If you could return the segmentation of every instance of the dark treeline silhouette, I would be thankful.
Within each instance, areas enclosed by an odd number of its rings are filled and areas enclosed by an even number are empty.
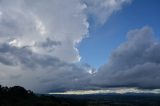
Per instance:
[[[2,87],[0,84],[0,106],[67,106],[67,103],[66,103],[61,100],[61,101],[58,99],[52,96],[43,95],[39,95],[35,94],[31,91],[19,86],[9,87],[11,88],[7,87]]]
[[[45,95],[35,94],[31,91],[19,86],[10,87],[4,87],[0,86],[0,106],[160,106],[160,95],[141,95],[137,94],[125,95],[112,94],[102,95],[55,95],[53,96],[49,95]]]

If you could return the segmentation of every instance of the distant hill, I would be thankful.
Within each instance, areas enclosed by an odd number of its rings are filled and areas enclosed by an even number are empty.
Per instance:
[[[68,106],[68,104],[63,101],[56,98],[52,96],[41,95],[37,95],[35,94],[31,91],[19,86],[9,87],[11,88],[7,87],[4,87],[0,86],[0,106]]]
[[[10,87],[4,87],[0,86],[0,106],[160,106],[160,95],[144,94],[127,94],[123,95],[117,94],[111,94],[97,95],[99,94],[93,95],[45,95],[35,94],[31,91],[19,86]]]

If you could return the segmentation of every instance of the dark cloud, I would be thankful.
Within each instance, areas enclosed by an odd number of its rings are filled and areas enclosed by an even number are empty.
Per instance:
[[[59,41],[55,41],[50,38],[47,38],[46,41],[37,43],[38,44],[34,44],[37,46],[44,49],[45,51],[50,52],[54,51],[56,47],[60,46],[59,47],[63,44]]]
[[[0,78],[1,82],[7,85],[17,84],[33,90],[37,92],[51,92],[73,90],[98,89],[110,87],[136,87],[144,89],[151,89],[160,88],[160,83],[159,85],[160,77],[160,42],[155,39],[153,31],[150,27],[144,27],[144,28],[131,31],[128,34],[128,40],[120,45],[118,48],[114,50],[109,59],[108,63],[102,66],[96,71],[92,67],[87,64],[82,65],[78,64],[73,64],[62,61],[55,57],[48,55],[44,55],[32,52],[28,46],[24,47],[16,47],[12,45],[6,43],[0,44],[0,63],[1,70],[4,69],[1,73]],[[55,43],[52,45],[58,45]]]
[[[87,64],[81,65],[77,63],[80,59],[79,51],[76,46],[85,36],[88,32],[89,24],[87,20],[90,15],[95,17],[103,25],[113,12],[120,10],[123,6],[123,4],[130,3],[132,0],[104,0],[100,1],[96,0],[90,0],[86,1],[82,0],[77,0],[59,1],[55,0],[46,2],[42,0],[37,1],[29,0],[16,0],[12,2],[8,0],[0,0],[0,71],[0,82],[5,85],[21,85],[29,89],[31,89],[37,92],[60,91],[72,90],[91,89],[111,87],[135,87],[149,89],[160,88],[160,42],[155,39],[152,29],[148,27],[131,31],[128,34],[128,40],[120,45],[111,55],[108,63],[102,66],[96,71]],[[61,7],[69,7],[65,9]],[[41,8],[46,7],[48,8]]]
[[[91,0],[87,2],[83,0],[36,0],[13,0],[15,1],[7,0],[0,0],[0,80],[1,84],[10,86],[16,85],[20,85],[37,92],[60,91],[75,89],[88,89],[93,88],[90,83],[92,77],[96,71],[86,64],[82,65],[79,64],[80,58],[79,51],[77,45],[85,38],[88,33],[90,24],[88,21],[90,16],[88,15],[92,15],[98,19],[102,23],[106,22],[109,16],[123,7],[123,4],[129,3],[130,0],[103,0],[99,2],[98,0],[93,0],[93,5]]]
[[[9,73],[5,78],[8,78],[1,81],[6,83],[4,84],[9,85],[10,81],[14,84],[19,84],[29,89],[35,90],[37,92],[59,91],[64,91],[74,89],[86,89],[90,85],[89,82],[91,76],[89,72],[87,71],[91,68],[90,67],[85,65],[71,64],[62,61],[57,58],[46,55],[43,55],[32,52],[29,48],[26,47],[20,48],[7,44],[0,44],[0,63],[6,66],[11,67],[11,70],[7,69],[7,71],[11,71]],[[12,69],[14,67],[19,67],[20,71]],[[1,71],[1,75],[5,74],[5,72],[6,71]],[[9,81],[9,84],[8,82],[5,81]],[[18,82],[21,81],[21,83]],[[2,70],[2,66],[1,69]]]
[[[1,82],[7,82],[4,84],[11,84],[10,79],[15,84],[20,84],[27,88],[31,89],[37,92],[60,91],[65,91],[75,89],[73,90],[95,89],[111,87],[136,87],[146,89],[151,89],[160,88],[160,83],[159,85],[160,77],[160,42],[155,39],[153,31],[150,27],[144,27],[144,28],[131,31],[128,34],[128,40],[120,45],[117,49],[114,50],[109,59],[109,62],[98,69],[97,72],[91,73],[89,72],[94,70],[87,64],[82,65],[76,64],[72,64],[64,62],[54,57],[48,55],[44,55],[32,52],[29,47],[17,47],[7,44],[0,44],[0,63],[6,66],[10,67],[20,67],[16,71],[12,68],[9,73]],[[1,76],[6,74],[5,71],[2,71]],[[2,65],[0,69],[2,70]]]
[[[93,83],[96,85],[104,87],[128,87],[149,88],[160,88],[160,82],[159,84],[160,78],[160,42],[158,41],[154,38],[154,34],[151,28],[149,27],[144,27],[144,28],[131,31],[128,34],[128,40],[120,45],[116,50],[114,50],[109,59],[109,62],[101,67],[96,75],[93,79]]]
[[[56,41],[52,40],[49,38],[47,38],[45,43],[44,41],[41,45],[41,46],[46,47],[50,47],[54,46],[61,45],[61,42]]]

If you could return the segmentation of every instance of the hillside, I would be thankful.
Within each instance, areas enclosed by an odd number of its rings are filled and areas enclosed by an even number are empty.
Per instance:
[[[149,94],[145,95],[141,94],[128,94],[124,95],[114,94],[94,95],[53,95],[55,96],[49,95],[44,95],[36,94],[31,91],[19,86],[10,87],[4,87],[0,86],[0,106],[160,106],[160,96],[158,95],[153,95]]]

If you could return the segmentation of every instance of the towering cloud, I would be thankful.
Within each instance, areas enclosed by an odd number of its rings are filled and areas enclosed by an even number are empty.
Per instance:
[[[90,89],[90,82],[92,75],[92,68],[87,65],[79,65],[80,57],[78,49],[76,47],[87,34],[89,31],[89,24],[88,20],[91,15],[95,16],[99,21],[104,23],[109,16],[114,12],[120,9],[122,5],[131,0],[103,0],[100,3],[99,0],[87,1],[89,0],[13,0],[15,1],[7,0],[0,0],[0,83],[4,85],[20,85],[37,92],[44,92],[51,91],[77,89]],[[100,10],[104,9],[104,11]]]
[[[79,2],[79,0],[65,0],[67,1],[47,0],[48,1],[40,0],[36,1],[30,0],[14,0],[16,1],[1,0],[0,7],[1,7],[0,30],[1,41],[5,42],[7,41],[11,43],[12,45],[17,47],[30,46],[30,47],[33,51],[38,53],[50,55],[58,58],[64,61],[69,62],[75,62],[80,60],[80,57],[78,51],[75,46],[78,43],[84,38],[88,31],[88,24],[86,15],[84,13],[85,5]],[[48,41],[47,38],[51,41],[61,42],[61,45],[56,46],[54,45],[49,45],[47,49],[42,46],[42,48],[39,43],[42,43]]]
[[[93,83],[100,86],[105,87],[129,87],[148,88],[159,88],[160,86],[160,82],[159,84],[160,78],[160,42],[158,41],[154,38],[154,34],[151,28],[149,27],[144,27],[144,28],[131,31],[128,34],[128,40],[120,45],[111,55],[109,59],[109,62],[101,67],[93,80]]]

